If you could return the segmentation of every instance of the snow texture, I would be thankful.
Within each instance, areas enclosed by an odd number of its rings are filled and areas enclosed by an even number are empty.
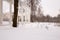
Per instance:
[[[8,22],[4,22],[3,25],[0,26],[0,40],[60,40],[60,26],[56,26],[55,24],[57,23],[47,23],[49,22],[43,23],[45,22],[41,23],[43,22],[39,23],[19,23],[17,28],[13,28],[12,25],[8,24]]]

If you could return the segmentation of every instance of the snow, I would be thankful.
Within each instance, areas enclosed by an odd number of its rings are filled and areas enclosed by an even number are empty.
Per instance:
[[[4,22],[3,25],[0,26],[0,40],[60,40],[60,27],[56,26],[55,27],[55,23],[47,23],[49,22],[43,23],[45,22],[37,23],[38,22],[34,23],[19,23],[17,28],[13,28],[12,25],[7,22]]]

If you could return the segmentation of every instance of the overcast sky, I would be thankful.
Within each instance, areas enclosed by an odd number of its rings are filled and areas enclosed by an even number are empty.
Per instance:
[[[44,15],[48,15],[49,14],[51,16],[57,16],[59,14],[60,4],[60,0],[41,0],[42,10],[43,8],[43,13]],[[8,2],[4,2],[3,5],[3,12],[8,12],[9,10],[9,3]]]
[[[42,0],[41,4],[44,11],[44,15],[50,14],[48,15],[52,16],[57,16],[59,14],[60,4],[60,0]]]

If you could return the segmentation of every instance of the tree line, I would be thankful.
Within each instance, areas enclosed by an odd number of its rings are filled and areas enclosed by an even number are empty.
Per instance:
[[[36,17],[35,15],[31,15],[32,19],[31,17],[31,22],[51,22],[60,23],[60,15],[59,13],[57,17],[52,17],[48,15],[46,16],[42,15],[41,17]]]

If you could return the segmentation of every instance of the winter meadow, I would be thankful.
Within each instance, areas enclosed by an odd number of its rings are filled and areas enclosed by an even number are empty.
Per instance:
[[[0,0],[0,40],[60,40],[60,6],[59,3],[60,5],[60,0]]]

